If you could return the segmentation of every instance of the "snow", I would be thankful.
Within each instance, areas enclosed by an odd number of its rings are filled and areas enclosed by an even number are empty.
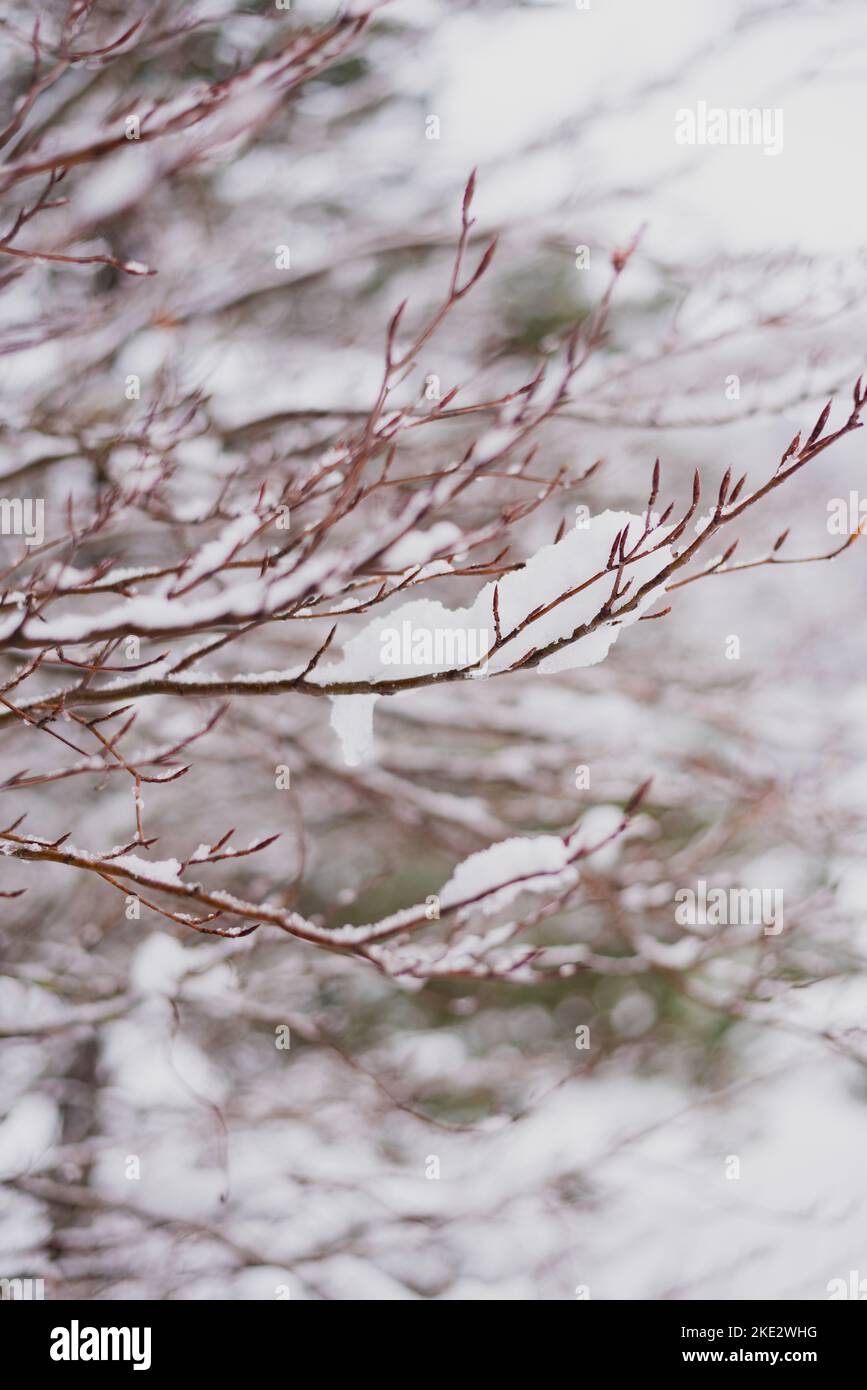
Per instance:
[[[181,864],[176,858],[163,861],[150,861],[133,854],[125,854],[106,861],[108,869],[120,870],[146,878],[151,881],[169,886],[178,886],[181,882],[180,876]]]
[[[105,1033],[105,1065],[128,1102],[147,1109],[157,1104],[194,1112],[204,1104],[217,1104],[225,1094],[225,1080],[205,1051],[183,1035],[172,1040],[166,1024],[171,1016],[171,1003],[156,996],[143,1004],[144,1014],[133,1019],[121,1019],[106,1026]],[[159,1198],[183,1209],[184,1204],[178,1187]]]
[[[677,589],[671,618],[634,627],[607,663],[620,628],[607,625],[512,678],[499,670],[608,594],[610,575],[513,637],[479,680],[451,680],[393,697],[312,698],[289,690],[320,639],[321,622],[266,623],[179,677],[185,696],[143,698],[123,754],[133,761],[205,722],[213,676],[282,685],[278,697],[238,696],[223,724],[182,754],[189,776],[147,789],[146,833],[157,841],[120,861],[158,886],[178,887],[180,860],[228,828],[239,846],[277,828],[289,833],[263,855],[195,871],[226,905],[295,903],[343,955],[265,928],[242,940],[207,939],[144,909],[136,921],[98,874],[0,859],[21,899],[0,899],[0,1170],[49,1176],[87,1204],[66,1207],[0,1186],[5,1274],[45,1271],[53,1297],[135,1299],[319,1299],[571,1301],[579,1283],[596,1299],[816,1299],[864,1263],[864,1067],[846,1054],[867,1056],[863,556],[858,546],[837,564],[760,570]],[[94,589],[125,580],[137,595],[60,596],[29,616],[27,637],[85,641],[105,625],[174,637],[141,653],[194,654],[206,627],[298,605],[344,611],[373,589],[343,589],[359,568],[422,581],[341,625],[313,680],[429,675],[436,663],[381,661],[385,627],[493,631],[491,578],[450,575],[450,552],[481,560],[499,547],[478,538],[499,508],[531,500],[562,465],[575,477],[600,454],[607,467],[517,523],[499,592],[503,632],[602,562],[622,508],[641,509],[653,454],[662,454],[662,504],[688,498],[693,466],[702,467],[705,510],[728,463],[755,488],[822,405],[799,402],[860,369],[864,340],[861,157],[864,6],[754,8],[729,44],[724,0],[504,6],[496,17],[432,0],[397,0],[362,52],[362,80],[308,82],[251,152],[239,128],[280,95],[279,59],[250,80],[263,101],[219,112],[201,128],[72,169],[37,236],[45,247],[100,242],[154,281],[24,265],[0,300],[6,394],[0,476],[45,495],[51,535],[63,533],[69,493],[82,526],[105,445],[107,481],[142,495],[168,462],[169,528],[133,503],[104,538],[46,552],[41,584],[67,590],[105,558],[118,565]],[[413,329],[442,301],[466,172],[480,162],[468,272],[489,232],[504,230],[491,274],[457,311],[383,410],[400,444],[392,479],[343,520],[327,565],[296,592],[297,573],[233,569],[184,594],[232,552],[234,517],[268,514],[254,487],[313,489],[316,518],[351,475],[350,440],[379,389],[384,322],[406,294]],[[527,404],[416,428],[419,382],[429,370],[462,387],[459,404],[491,399],[524,380],[501,311],[517,275],[562,281],[564,311],[603,292],[611,247],[647,221],[641,247],[617,287],[607,343],[583,369],[523,482],[524,445],[459,495],[454,462],[478,431],[473,463],[496,459]],[[123,847],[134,828],[130,781],[123,772],[8,792],[7,822],[27,810],[26,833]],[[791,520],[793,555],[827,548],[827,500],[858,485],[864,445],[856,436],[755,511],[737,557],[761,556]],[[783,887],[787,927],[779,939],[705,930],[678,937],[673,894],[698,879]],[[677,152],[672,113],[699,100],[774,105],[785,91],[786,156],[723,148]],[[126,62],[91,64],[100,81],[44,93],[38,106],[62,147],[92,139],[103,98],[124,110]],[[273,42],[275,18],[238,12],[227,0],[191,0],[182,17],[213,32],[215,61],[229,73]],[[6,770],[99,767],[3,712]],[[650,810],[588,861],[563,858],[607,836],[634,788],[652,773]],[[210,399],[176,440],[171,400],[202,387]],[[778,263],[721,271],[726,251],[776,246]],[[274,411],[286,420],[239,447],[218,434]],[[196,100],[179,69],[155,65],[177,115]],[[439,884],[446,906],[471,888],[491,892],[438,922],[423,915]],[[46,661],[18,703],[82,676]],[[577,891],[529,937],[519,929],[561,884]],[[558,521],[585,500],[600,516],[552,547]],[[98,682],[118,705],[130,684],[168,672],[168,663]],[[444,475],[429,513],[426,487],[394,482],[402,469]],[[0,623],[7,637],[25,615],[18,572]],[[275,276],[273,247],[292,241],[293,274]],[[425,109],[442,117],[442,141],[421,143]],[[275,791],[273,767],[291,761],[294,794]],[[142,377],[142,403],[121,401],[126,373]],[[39,339],[57,312],[71,327],[56,343]],[[333,4],[309,0],[303,21],[333,18]],[[577,241],[593,247],[587,275],[571,267]],[[298,554],[313,524],[292,504]],[[187,557],[189,569],[163,584],[153,572]],[[90,737],[67,718],[47,727],[79,741]],[[740,372],[743,401],[723,398],[728,373]],[[176,174],[147,191],[163,153]],[[742,636],[741,661],[723,656],[726,634]],[[510,972],[511,985],[479,985],[493,967]],[[292,1025],[292,1050],[274,1048],[277,1026]],[[202,176],[182,162],[194,150],[209,157]],[[590,1025],[589,1056],[573,1046],[580,1024]],[[312,406],[336,412],[330,419],[291,419]],[[126,1155],[141,1156],[141,1179],[124,1174]],[[132,443],[152,421],[155,451]],[[740,1179],[726,1179],[726,1155],[740,1156]],[[20,86],[15,46],[3,76]],[[533,968],[563,975],[539,990]],[[533,410],[558,387],[551,370]],[[80,1113],[87,1137],[67,1139]]]
[[[578,831],[573,842],[573,848],[587,849],[596,844],[603,846],[586,857],[586,862],[599,872],[603,872],[612,868],[620,856],[626,834],[612,839],[607,844],[603,843],[613,835],[623,818],[622,808],[612,805],[599,805],[591,808],[582,816]]]
[[[393,544],[386,552],[382,561],[385,567],[401,570],[417,565],[424,565],[442,551],[455,549],[462,539],[462,532],[453,522],[439,522],[426,531],[412,530]]]
[[[274,613],[323,579],[333,560],[326,556],[316,556],[285,576],[274,568],[261,578],[240,581],[227,586],[222,593],[188,602],[170,598],[171,583],[165,584],[153,594],[132,597],[96,616],[73,615],[59,617],[38,625],[32,622],[25,625],[25,635],[44,641],[70,644],[82,642],[119,628],[144,635],[159,635],[180,632],[225,618],[250,618],[262,612]]]
[[[501,454],[505,453],[514,442],[519,432],[515,427],[503,426],[493,428],[487,431],[477,440],[473,454],[474,462],[479,463],[486,463],[492,461]]]
[[[439,894],[442,909],[482,897],[480,908],[485,915],[500,911],[524,892],[553,894],[577,881],[579,871],[569,864],[570,848],[557,836],[540,836],[533,838],[513,837],[472,855],[458,866]],[[494,892],[500,884],[506,885]]]
[[[639,1037],[650,1029],[656,1021],[657,1011],[655,1003],[651,995],[645,991],[633,990],[620,997],[610,1015],[612,1027],[620,1034],[629,1037]]]
[[[137,201],[143,196],[158,173],[159,166],[155,160],[152,147],[132,143],[111,155],[100,164],[87,168],[76,191],[75,210],[80,221],[95,224],[108,220],[128,205]]]
[[[245,545],[261,527],[261,521],[255,513],[237,516],[223,528],[218,537],[201,547],[192,558],[182,575],[180,583],[181,588],[189,586],[203,577],[217,571]]]
[[[356,767],[364,764],[372,758],[374,747],[373,712],[379,697],[374,694],[361,694],[357,695],[331,697],[331,725],[338,738],[347,766]]]
[[[48,1096],[40,1092],[24,1096],[14,1104],[0,1125],[0,1178],[10,1178],[28,1171],[43,1155],[56,1138],[59,1119],[58,1105]]]
[[[131,987],[141,995],[174,995],[180,983],[191,967],[193,953],[183,947],[181,943],[164,933],[155,933],[147,937],[133,954],[130,964],[129,978]]]
[[[503,673],[533,649],[549,646],[592,620],[607,597],[613,581],[611,573],[604,574],[614,539],[627,524],[634,542],[640,536],[644,520],[628,512],[606,511],[590,519],[589,526],[568,531],[559,542],[541,548],[519,569],[485,585],[469,607],[453,609],[431,599],[412,600],[373,620],[346,642],[341,661],[320,667],[312,678],[317,683],[394,680],[428,673],[466,669],[448,658],[449,650],[483,654],[496,635],[493,610],[495,588],[499,590],[500,629],[506,643],[485,663],[481,676]],[[597,664],[604,659],[624,628],[633,624],[656,599],[651,591],[615,625],[608,621],[543,659],[538,672],[545,675]],[[354,765],[372,754],[372,719],[375,696],[365,695],[366,704],[353,716],[345,702],[360,699],[356,694],[334,699],[331,721]],[[423,663],[409,659],[383,664],[383,653],[389,634],[407,628],[414,633],[442,635],[442,656]],[[632,594],[662,571],[672,558],[669,548],[665,545],[628,567],[627,573],[633,580]],[[529,623],[530,614],[567,593],[572,595]],[[598,574],[604,576],[575,594],[570,591]]]

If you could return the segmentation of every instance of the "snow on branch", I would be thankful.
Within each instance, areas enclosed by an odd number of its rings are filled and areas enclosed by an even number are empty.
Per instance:
[[[618,839],[627,828],[648,789],[646,784],[635,793],[611,830],[595,843],[586,844],[576,828],[566,836],[514,837],[476,853],[459,864],[439,894],[371,924],[323,928],[310,919],[272,903],[253,903],[221,889],[211,889],[184,876],[193,868],[261,853],[278,837],[272,835],[239,851],[228,845],[231,830],[214,846],[202,845],[186,859],[150,860],[129,851],[141,840],[99,855],[68,845],[66,835],[52,842],[20,833],[20,820],[0,831],[0,854],[15,860],[60,864],[94,874],[124,894],[141,889],[206,910],[204,917],[143,902],[174,922],[206,933],[230,937],[247,935],[261,925],[272,925],[298,940],[330,950],[356,955],[390,975],[424,978],[424,961],[437,968],[430,973],[463,973],[465,966],[454,967],[454,949],[484,965],[484,972],[513,976],[517,958],[498,951],[491,961],[487,955],[517,934],[516,923],[477,938],[463,930],[476,913],[487,916],[501,911],[526,894],[544,896],[548,903],[559,902],[579,884],[578,865]],[[442,921],[455,922],[447,954],[438,946],[428,955],[410,943],[416,934]],[[544,951],[519,949],[522,968],[539,957],[544,967]],[[221,918],[230,919],[227,926],[214,925]]]

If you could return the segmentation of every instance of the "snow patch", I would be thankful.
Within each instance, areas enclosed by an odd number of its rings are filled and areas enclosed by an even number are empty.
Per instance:
[[[487,915],[498,911],[509,904],[523,892],[549,893],[576,883],[578,876],[577,868],[569,864],[570,849],[560,837],[543,835],[533,838],[513,837],[475,853],[459,864],[439,895],[442,909],[487,895],[480,904],[480,910]]]
[[[519,569],[485,585],[469,608],[451,609],[432,599],[413,600],[368,624],[345,644],[342,658],[311,678],[326,686],[337,681],[382,681],[468,668],[472,665],[448,658],[463,647],[476,658],[481,633],[495,639],[494,596],[498,588],[499,622],[503,643],[476,674],[482,676],[504,672],[535,650],[550,647],[561,641],[564,645],[544,658],[537,668],[542,675],[598,664],[605,658],[622,630],[634,623],[656,598],[655,590],[644,595],[631,611],[622,615],[617,625],[605,621],[591,631],[572,637],[596,617],[614,582],[607,563],[616,535],[628,525],[634,542],[643,531],[643,519],[630,513],[607,511],[592,519],[588,527],[574,528],[559,541],[542,548]],[[331,723],[359,762],[358,743],[368,756],[372,748],[372,695],[337,697]],[[436,633],[445,639],[431,645],[438,654],[426,665],[409,653],[410,659],[384,664],[385,637],[391,631],[403,631],[408,627],[410,631]],[[666,567],[672,557],[669,546],[663,546],[627,567],[634,594]],[[342,700],[358,702],[362,697],[369,702],[354,720]],[[345,730],[356,730],[348,740]],[[530,615],[548,607],[532,620]]]
[[[374,747],[373,712],[379,696],[371,693],[352,696],[341,696],[332,698],[331,725],[339,739],[346,764],[350,766],[360,766],[371,759]]]

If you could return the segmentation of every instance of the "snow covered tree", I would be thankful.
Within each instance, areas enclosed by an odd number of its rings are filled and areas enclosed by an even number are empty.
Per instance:
[[[864,407],[857,258],[664,253],[641,212],[677,180],[666,169],[653,196],[600,185],[587,207],[508,202],[496,156],[467,169],[412,55],[465,19],[448,4],[357,9],[164,3],[138,8],[72,0],[4,15],[2,354],[8,365],[0,447],[0,711],[4,1073],[0,1146],[7,1270],[69,1296],[377,1298],[604,1295],[687,1296],[742,1272],[748,1244],[728,1250],[719,1209],[707,1217],[709,1260],[682,1274],[623,1269],[615,1231],[636,1222],[648,1249],[662,1232],[636,1215],[627,1155],[666,1144],[664,1122],[788,1066],[863,1068],[864,1033],[829,1012],[829,984],[857,992],[864,966],[852,913],[863,810],[841,779],[834,733],[856,691],[847,648],[864,516],[853,472]],[[732,1107],[715,1148],[700,1116],[685,1139],[695,1182],[740,1181],[750,1113]],[[602,132],[636,120],[679,81],[680,65],[579,112],[578,124]],[[526,177],[575,137],[569,123],[514,148]],[[722,48],[754,43],[780,12],[747,8]],[[713,60],[707,38],[680,63]]]

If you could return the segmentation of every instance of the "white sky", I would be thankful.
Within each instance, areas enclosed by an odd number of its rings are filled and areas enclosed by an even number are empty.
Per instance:
[[[413,80],[427,74],[433,113],[440,115],[443,135],[434,155],[452,181],[474,163],[509,158],[506,183],[487,176],[480,183],[477,210],[490,216],[517,204],[532,214],[573,200],[580,208],[582,191],[606,185],[645,188],[629,213],[649,220],[650,245],[671,255],[695,247],[697,236],[720,249],[764,249],[781,243],[812,251],[837,251],[863,244],[865,211],[862,177],[867,31],[867,5],[824,2],[796,14],[794,6],[761,23],[755,0],[744,8],[752,18],[735,41],[698,63],[691,56],[728,27],[741,8],[715,0],[591,0],[591,11],[578,11],[571,0],[551,4],[453,17],[441,27],[434,53],[421,54]],[[701,101],[711,106],[781,108],[783,115],[783,150],[776,158],[755,147],[680,147],[674,141],[675,111]],[[676,81],[642,98],[639,105],[571,134],[559,147],[530,158],[515,156],[527,141],[602,100],[616,106],[622,95],[671,74]],[[660,185],[659,175],[689,163],[688,178]]]

